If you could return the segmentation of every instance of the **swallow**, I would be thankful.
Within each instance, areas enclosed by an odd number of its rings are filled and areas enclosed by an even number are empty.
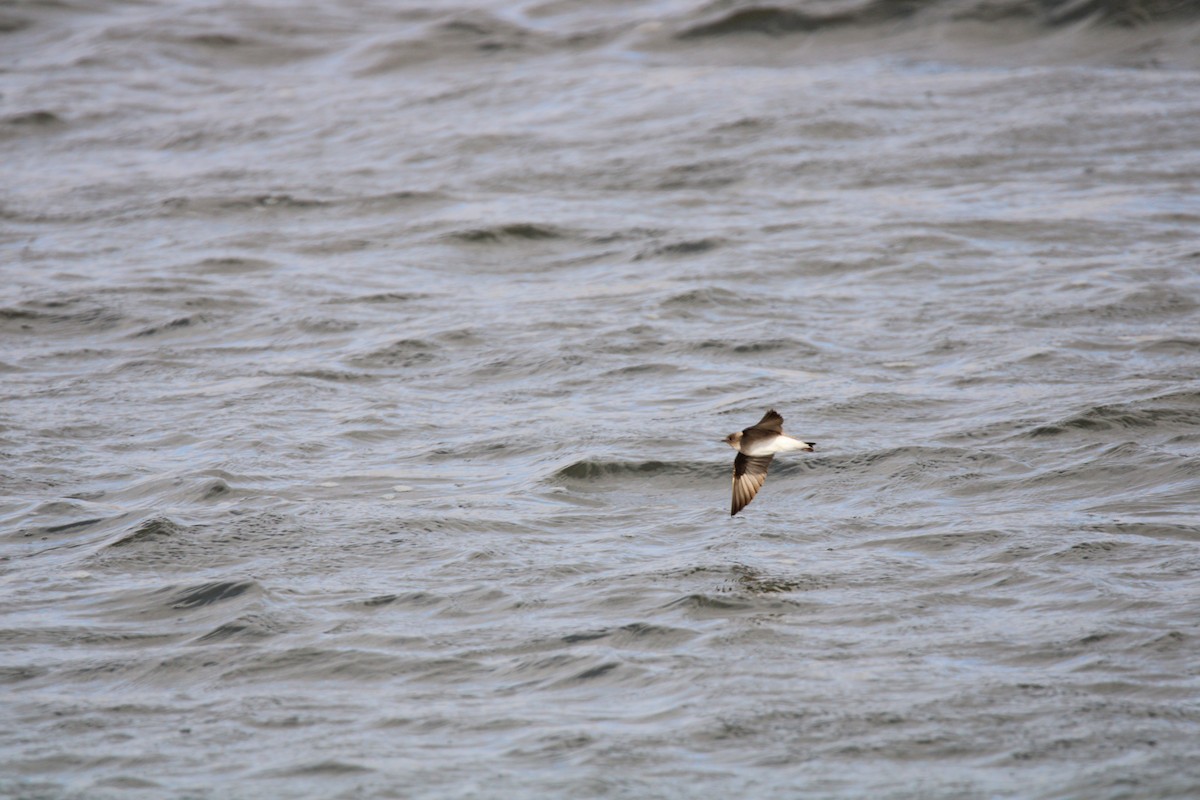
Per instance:
[[[731,516],[735,515],[753,500],[759,490],[763,485],[774,454],[792,451],[813,451],[815,443],[805,442],[783,434],[783,418],[773,409],[768,411],[758,423],[739,432],[731,433],[723,441],[739,452],[734,462],[732,485],[732,499]]]

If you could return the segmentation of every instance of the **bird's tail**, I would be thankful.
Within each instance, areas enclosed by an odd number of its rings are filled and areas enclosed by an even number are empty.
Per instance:
[[[813,451],[816,443],[807,442],[789,437],[781,437],[784,441],[780,443],[787,445],[780,451]]]

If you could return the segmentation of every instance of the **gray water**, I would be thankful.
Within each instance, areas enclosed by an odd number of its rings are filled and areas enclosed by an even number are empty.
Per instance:
[[[0,5],[0,569],[0,795],[21,798],[508,798],[513,797],[1182,798],[1200,795],[1200,34],[1190,5],[1135,3],[732,4],[466,0],[463,4],[67,2]],[[753,504],[729,518],[732,451],[719,440],[775,407],[816,453],[779,455]]]

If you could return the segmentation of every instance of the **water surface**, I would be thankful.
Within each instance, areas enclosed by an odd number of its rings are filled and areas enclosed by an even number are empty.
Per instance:
[[[1200,574],[1200,204],[1200,33],[1184,7],[1109,4],[901,4],[471,3],[450,7],[367,3],[23,3],[2,9],[0,284],[0,793],[20,798],[510,797],[1185,798],[1200,792],[1197,580]],[[720,440],[774,407],[817,452],[779,456],[753,505],[729,519],[731,452]]]

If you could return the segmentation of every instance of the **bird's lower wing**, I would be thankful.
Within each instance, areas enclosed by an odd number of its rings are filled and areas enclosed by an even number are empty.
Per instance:
[[[731,516],[736,514],[752,500],[763,485],[772,459],[773,455],[757,456],[747,456],[739,452],[735,459],[732,484],[733,488]]]

